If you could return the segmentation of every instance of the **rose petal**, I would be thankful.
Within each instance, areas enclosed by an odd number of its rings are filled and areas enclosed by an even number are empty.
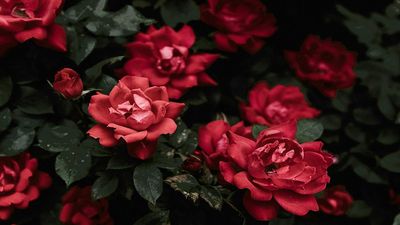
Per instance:
[[[316,200],[314,196],[310,195],[304,195],[298,194],[294,192],[286,190],[279,190],[275,192],[274,193],[274,198],[280,206],[289,212],[294,214],[296,215],[303,216],[307,214],[310,210],[313,211],[318,211],[319,208]]]
[[[105,147],[112,147],[118,144],[118,140],[114,138],[114,133],[113,129],[109,128],[106,127],[106,126],[98,124],[98,125],[93,126],[87,133],[92,137],[96,139],[99,139],[100,144]]]
[[[264,221],[272,220],[273,219],[277,217],[278,211],[278,206],[272,201],[257,201],[251,198],[250,194],[246,193],[243,199],[243,204],[247,211],[251,216],[257,220]]]

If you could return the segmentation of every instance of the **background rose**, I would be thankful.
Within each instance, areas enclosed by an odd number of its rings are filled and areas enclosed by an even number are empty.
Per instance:
[[[226,162],[220,162],[220,172],[225,181],[234,185],[240,189],[247,189],[243,202],[244,206],[253,217],[258,220],[270,220],[276,217],[279,206],[287,211],[296,215],[306,215],[310,210],[317,211],[318,207],[317,201],[313,195],[325,189],[326,185],[330,179],[327,173],[327,169],[332,163],[332,156],[322,150],[322,142],[311,142],[300,144],[294,140],[296,131],[296,123],[284,124],[286,125],[275,126],[261,132],[256,141],[251,140],[228,131],[229,145],[227,150],[227,154],[230,160]]]
[[[217,28],[218,30],[214,35],[215,42],[219,49],[230,52],[236,52],[239,46],[248,52],[254,54],[262,48],[265,42],[263,39],[272,35],[275,31],[275,19],[273,15],[266,12],[266,8],[264,4],[258,0],[208,0],[208,4],[203,4],[201,7],[201,20],[209,25]]]
[[[7,220],[15,209],[23,209],[28,208],[30,202],[39,198],[40,190],[50,187],[52,179],[48,174],[38,170],[38,163],[37,159],[31,157],[30,153],[24,153],[14,157],[0,157],[0,220]]]
[[[63,196],[62,201],[62,208],[60,212],[59,218],[61,222],[67,225],[112,225],[114,224],[109,214],[108,209],[108,199],[102,199],[95,201],[91,200],[91,188],[92,187],[88,186],[81,188],[77,186],[74,186]]]
[[[325,190],[322,198],[318,199],[318,203],[320,208],[324,213],[336,216],[344,215],[350,208],[352,206],[353,200],[352,196],[347,192],[345,187],[340,185],[339,185],[332,187]]]
[[[301,79],[309,83],[313,86],[317,88],[320,92],[329,97],[335,97],[337,89],[342,89],[350,87],[355,83],[356,75],[353,70],[356,63],[356,54],[347,50],[341,43],[328,40],[321,40],[318,36],[310,35],[306,39],[299,52],[295,52],[289,51],[285,53],[290,65],[295,71],[297,76]]]
[[[130,75],[147,77],[152,85],[162,86],[166,86],[170,98],[177,99],[181,97],[187,90],[195,86],[202,85],[216,85],[216,82],[204,71],[219,58],[217,54],[200,53],[198,54],[191,54],[190,49],[194,44],[196,37],[191,27],[185,25],[176,33],[171,27],[165,26],[158,30],[152,26],[149,27],[146,33],[140,33],[135,36],[135,41],[127,45],[128,52],[131,58],[124,66],[125,71]]]
[[[69,68],[64,68],[56,73],[54,80],[53,86],[54,90],[61,94],[66,98],[68,99],[72,99],[80,97],[82,93],[83,89],[83,83],[81,79],[79,74],[73,70]]]
[[[316,109],[309,106],[299,88],[295,86],[288,86],[278,85],[272,88],[269,88],[266,82],[261,82],[256,84],[250,92],[248,97],[249,101],[248,105],[242,103],[240,106],[244,119],[254,124],[271,125],[276,125],[288,122],[292,120],[297,120],[307,118],[313,118],[319,115],[319,111]]]
[[[1,54],[18,44],[34,38],[36,43],[42,46],[52,48],[58,51],[66,51],[66,33],[62,27],[54,23],[55,18],[63,3],[62,0],[2,0],[0,3],[0,45],[1,43],[0,52]]]
[[[218,169],[219,162],[226,160],[227,156],[226,151],[229,145],[228,141],[227,132],[230,131],[241,135],[250,138],[252,137],[251,131],[251,127],[245,127],[243,122],[240,122],[231,127],[228,123],[223,120],[217,120],[209,123],[199,128],[199,135],[198,139],[199,141],[199,145],[202,149],[201,153],[203,154],[206,163],[209,168],[214,170]]]
[[[155,149],[155,143],[159,136],[163,134],[171,134],[175,132],[177,126],[174,121],[179,115],[184,107],[184,103],[169,102],[168,95],[165,87],[156,87],[158,86],[149,87],[149,80],[143,77],[127,76],[120,80],[116,86],[114,87],[109,95],[98,93],[92,97],[88,110],[91,116],[100,123],[90,129],[87,133],[91,136],[99,139],[101,145],[108,147],[116,146],[121,138],[128,144],[128,150],[130,154],[140,159],[146,159],[151,156]]]

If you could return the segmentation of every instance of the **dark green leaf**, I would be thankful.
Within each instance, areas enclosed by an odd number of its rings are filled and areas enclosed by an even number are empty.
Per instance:
[[[268,128],[267,126],[261,125],[254,125],[252,128],[252,134],[254,138],[257,138],[260,132]]]
[[[323,127],[321,123],[315,120],[311,120],[305,119],[306,120],[302,120],[298,121],[297,126],[296,139],[301,143],[309,142],[314,141],[321,137],[324,128]]]
[[[353,114],[354,117],[358,122],[369,125],[376,125],[380,124],[380,121],[378,117],[372,110],[373,109],[365,108],[356,108],[358,109],[354,109]]]
[[[148,163],[142,163],[135,168],[133,176],[134,184],[135,187],[140,196],[153,204],[155,204],[157,200],[161,195],[163,190],[163,180],[161,171],[153,165]]]
[[[13,87],[12,81],[11,77],[7,75],[1,74],[0,77],[0,107],[6,104],[11,96]]]
[[[220,210],[221,210],[223,202],[223,198],[220,192],[215,187],[209,186],[201,186],[200,193],[200,197],[209,204],[209,206],[215,209]]]
[[[393,225],[400,225],[400,213],[396,215],[393,222]]]
[[[119,57],[114,57],[106,59],[98,63],[85,71],[86,75],[85,80],[85,84],[91,86],[94,82],[98,80],[98,78],[102,76],[103,74],[103,67],[110,64],[113,64],[123,59],[123,56],[117,56]]]
[[[116,170],[123,169],[131,168],[131,167],[135,166],[135,162],[129,156],[125,155],[115,155],[117,156],[113,156],[109,161],[107,165],[107,169],[111,170],[116,169]]]
[[[127,6],[114,13],[108,13],[94,20],[90,20],[86,25],[86,27],[89,31],[98,36],[107,36],[112,37],[125,36],[132,35],[138,32],[141,24],[150,25],[153,21],[145,18],[136,10],[131,6]]]
[[[94,87],[100,89],[103,94],[108,94],[114,87],[117,83],[116,79],[113,78],[113,77],[106,75],[102,75],[99,80],[95,83]]]
[[[323,125],[324,129],[329,130],[337,130],[341,128],[341,121],[342,123],[340,116],[333,114],[329,115],[326,115],[322,116],[319,120]]]
[[[92,198],[95,200],[101,199],[107,197],[116,191],[119,182],[118,178],[109,174],[103,174],[98,178],[97,178],[92,187]]]
[[[333,99],[332,102],[333,107],[341,112],[347,112],[351,101],[348,93],[344,91],[338,91],[337,94],[336,98]]]
[[[296,222],[295,221],[294,217],[290,217],[292,218],[277,218],[273,220],[270,221],[268,225],[292,225]]]
[[[12,119],[12,115],[10,110],[7,108],[3,108],[5,109],[0,109],[0,132],[4,131],[8,128],[11,123]]]
[[[89,152],[86,148],[78,147],[70,151],[62,152],[58,155],[56,159],[55,166],[56,173],[63,179],[68,186],[77,181],[87,176],[89,172],[91,165],[91,157]]]
[[[38,142],[39,146],[47,151],[56,152],[69,151],[67,150],[74,149],[79,144],[81,139],[83,138],[83,134],[74,122],[69,120],[64,120],[59,123],[55,123],[51,122],[47,123],[42,127],[38,131],[38,136],[37,134]]]
[[[24,113],[20,110],[19,109],[15,109],[12,114],[13,118],[13,120],[19,127],[36,128],[42,125],[44,125],[43,124],[45,120],[43,116],[41,116],[29,115]]]
[[[169,25],[170,26],[174,27],[180,23],[186,23],[193,20],[199,20],[200,16],[200,12],[198,6],[194,0],[170,0],[163,4],[161,8],[161,15],[165,23]]]
[[[5,133],[5,134],[0,137],[0,156],[12,156],[17,155],[27,150],[28,150],[29,147],[33,142],[35,136],[35,132],[34,130],[30,128],[20,127],[14,127],[10,129]]]
[[[199,189],[200,187],[198,182],[196,178],[189,174],[184,174],[180,175],[177,175],[166,179],[165,182],[169,185],[175,190],[178,191],[183,194],[186,198],[190,198],[193,202],[197,201],[199,197]]]
[[[161,225],[169,221],[169,211],[155,211],[157,212],[152,212],[146,215],[135,222],[134,225]]]
[[[364,143],[366,140],[366,135],[363,129],[362,129],[356,125],[352,123],[351,123],[346,126],[345,131],[346,135],[353,140],[358,142],[360,143]]]
[[[30,87],[24,86],[25,87],[21,87],[21,90],[22,98],[18,101],[17,106],[22,112],[29,114],[35,115],[39,115],[53,113],[53,107],[51,102],[47,94],[40,92],[40,91]]]
[[[95,47],[97,42],[95,38],[85,34],[85,33],[76,31],[75,27],[67,27],[66,29],[69,42],[68,41],[69,47],[68,45],[69,53],[70,57],[75,61],[75,63],[79,64],[93,51]]]
[[[65,16],[67,17],[74,22],[77,22],[92,16],[93,15],[101,13],[103,9],[104,9],[107,2],[107,0],[85,0],[81,1],[77,4],[69,8],[65,11]]]
[[[392,127],[393,128],[389,128],[382,128],[377,138],[377,141],[383,144],[388,145],[394,144],[400,141],[400,129]]]
[[[387,155],[380,160],[380,166],[384,168],[389,171],[393,172],[400,173],[400,151],[396,151],[398,152],[394,152]]]
[[[387,182],[378,174],[371,168],[362,162],[354,158],[353,157],[351,163],[352,161],[353,170],[356,174],[365,180],[370,183],[381,184],[386,184]]]
[[[394,120],[396,115],[396,110],[388,95],[382,90],[385,90],[386,89],[382,89],[378,99],[378,107],[379,109],[386,118],[390,120]]]
[[[369,206],[363,201],[358,200],[354,201],[351,207],[346,213],[348,217],[353,218],[364,218],[369,216],[372,210],[370,206]]]

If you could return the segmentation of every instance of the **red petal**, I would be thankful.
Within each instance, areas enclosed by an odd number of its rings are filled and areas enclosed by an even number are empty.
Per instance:
[[[220,56],[216,54],[202,53],[203,54],[199,54],[191,55],[188,60],[188,64],[186,68],[186,73],[189,74],[196,74],[202,72],[203,72],[216,61],[219,57]]]
[[[48,28],[47,32],[47,36],[46,40],[40,41],[38,41],[38,44],[47,47],[54,49],[58,51],[65,52],[67,51],[67,40],[66,33],[63,27],[59,25],[55,24],[53,24]]]
[[[233,42],[230,40],[229,40],[227,36],[221,33],[218,32],[214,34],[214,40],[216,44],[219,49],[228,52],[236,52],[238,49],[237,45]]]
[[[294,192],[286,190],[279,190],[274,193],[274,197],[278,204],[287,211],[296,215],[303,216],[307,214],[310,210],[313,211],[318,211],[319,209],[317,202],[314,196],[310,195],[304,195],[298,194]]]
[[[99,139],[100,144],[103,146],[108,147],[112,147],[118,144],[118,140],[114,138],[114,133],[113,129],[107,127],[103,125],[98,125],[100,124],[93,126],[87,133],[92,137],[96,139]]]
[[[188,48],[191,48],[195,42],[196,37],[194,33],[192,28],[190,26],[186,25],[185,25],[177,32],[180,38],[180,40],[178,44],[184,46]]]
[[[227,134],[230,142],[230,144],[227,150],[227,154],[233,159],[235,163],[242,168],[246,169],[248,164],[248,156],[254,149],[255,143],[251,140],[241,136],[237,135],[232,132],[229,131]]]
[[[182,103],[169,102],[167,106],[166,107],[166,112],[165,116],[166,118],[177,119],[175,118],[179,117],[185,106],[185,105],[186,104]]]
[[[165,134],[171,134],[175,132],[177,127],[177,126],[174,120],[170,118],[164,118],[160,123],[153,125],[148,128],[148,134],[146,139],[150,141],[154,141],[157,140],[160,135]]]
[[[156,150],[156,142],[145,142],[141,141],[143,142],[139,142],[131,144],[128,145],[128,151],[130,155],[136,158],[138,158],[142,160],[145,160],[149,158],[153,155]]]
[[[236,172],[233,166],[235,166],[231,163],[220,161],[219,164],[220,173],[222,177],[226,182],[231,183],[233,182],[234,174],[235,176]]]
[[[161,87],[151,87],[145,90],[145,92],[144,92],[150,99],[154,101],[158,100],[167,101],[169,100],[167,91],[165,87],[163,86]]]
[[[264,221],[272,220],[273,219],[277,217],[278,210],[278,206],[272,201],[257,201],[251,198],[250,194],[248,193],[247,192],[243,199],[243,204],[247,211],[251,216],[257,220]]]
[[[46,38],[47,36],[47,32],[44,28],[40,27],[36,27],[29,30],[25,30],[18,33],[14,36],[15,38],[18,42],[22,43],[30,39],[42,40]]]
[[[147,131],[142,131],[138,132],[132,133],[121,137],[125,140],[125,142],[129,144],[137,142],[142,140],[145,139],[148,133]]]
[[[260,188],[254,185],[249,179],[248,173],[244,171],[237,173],[233,178],[233,184],[240,189],[248,189],[250,192],[251,198],[258,201],[268,201],[272,199],[272,194],[271,192],[267,190],[263,190]]]
[[[1,220],[5,220],[9,219],[9,218],[11,215],[13,211],[13,208],[9,207],[0,207],[0,218]]]
[[[140,89],[143,91],[149,88],[149,79],[144,77],[132,76],[125,76],[119,82],[119,83],[123,84],[131,90],[134,89]]]
[[[109,99],[109,96],[99,93],[97,93],[97,94],[91,97],[91,100],[88,109],[89,114],[98,122],[103,124],[107,124],[111,121],[109,109],[111,106]]]

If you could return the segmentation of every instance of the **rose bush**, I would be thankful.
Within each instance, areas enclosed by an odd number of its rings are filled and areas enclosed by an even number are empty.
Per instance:
[[[201,20],[211,26],[212,26],[218,29],[213,35],[215,43],[219,49],[229,52],[236,52],[239,46],[249,53],[254,54],[260,50],[264,46],[265,42],[264,39],[272,35],[276,30],[275,23],[275,19],[273,15],[267,12],[265,5],[260,0],[208,0],[208,4],[204,4],[200,6],[201,14]]]
[[[221,174],[225,181],[232,184],[240,189],[248,189],[243,199],[243,204],[249,214],[258,220],[269,220],[273,219],[277,216],[279,207],[293,214],[302,216],[306,214],[310,211],[318,211],[319,207],[315,198],[313,195],[325,189],[326,184],[331,180],[327,173],[327,169],[333,162],[333,156],[322,150],[322,142],[309,142],[300,144],[295,140],[296,126],[295,122],[283,125],[275,126],[261,132],[255,141],[249,139],[228,131],[229,146],[227,150],[228,160],[220,162],[219,165]]]
[[[63,28],[55,23],[54,21],[63,3],[63,0],[33,0],[29,1],[25,0],[2,0],[0,3],[0,54],[4,54],[4,52],[20,43],[33,39],[38,44],[42,46],[52,48],[59,51],[66,51],[66,34]]]
[[[271,125],[276,125],[288,122],[294,120],[309,118],[313,118],[319,115],[319,110],[316,109],[309,106],[299,88],[295,86],[288,86],[278,85],[270,89],[265,82],[260,82],[254,86],[252,90],[250,90],[248,98],[249,100],[249,105],[242,103],[240,106],[244,119],[254,124]]]
[[[127,47],[130,58],[124,67],[125,71],[130,75],[146,77],[149,79],[151,85],[166,86],[170,98],[178,99],[189,89],[195,86],[202,85],[216,85],[216,82],[204,71],[218,59],[218,55],[206,53],[191,54],[190,49],[194,44],[196,37],[191,27],[186,25],[177,32],[170,27],[165,26],[157,30],[154,26],[150,26],[146,33],[140,33],[136,35],[134,42],[128,44]]]
[[[23,209],[28,208],[31,202],[39,198],[41,190],[49,188],[52,182],[51,177],[46,173],[38,170],[38,161],[28,153],[24,153],[14,157],[0,157],[0,220],[7,220],[11,215],[15,209]]]
[[[184,104],[180,103],[170,102],[166,88],[156,86],[150,87],[148,78],[132,76],[124,76],[113,89],[109,95],[98,93],[91,98],[88,111],[93,118],[100,123],[90,129],[87,133],[91,136],[98,139],[101,145],[108,147],[116,146],[121,138],[127,143],[129,153],[133,156],[143,160],[148,158],[155,152],[155,143],[160,135],[165,134],[171,134],[175,132],[177,126],[174,121],[179,115],[183,109]]]
[[[287,59],[290,65],[295,71],[297,76],[301,79],[318,89],[320,92],[329,97],[335,97],[337,90],[351,87],[355,81],[356,75],[353,69],[356,63],[356,54],[347,50],[341,43],[328,40],[321,40],[318,36],[310,35],[304,42],[299,52],[287,51],[286,54]]]

